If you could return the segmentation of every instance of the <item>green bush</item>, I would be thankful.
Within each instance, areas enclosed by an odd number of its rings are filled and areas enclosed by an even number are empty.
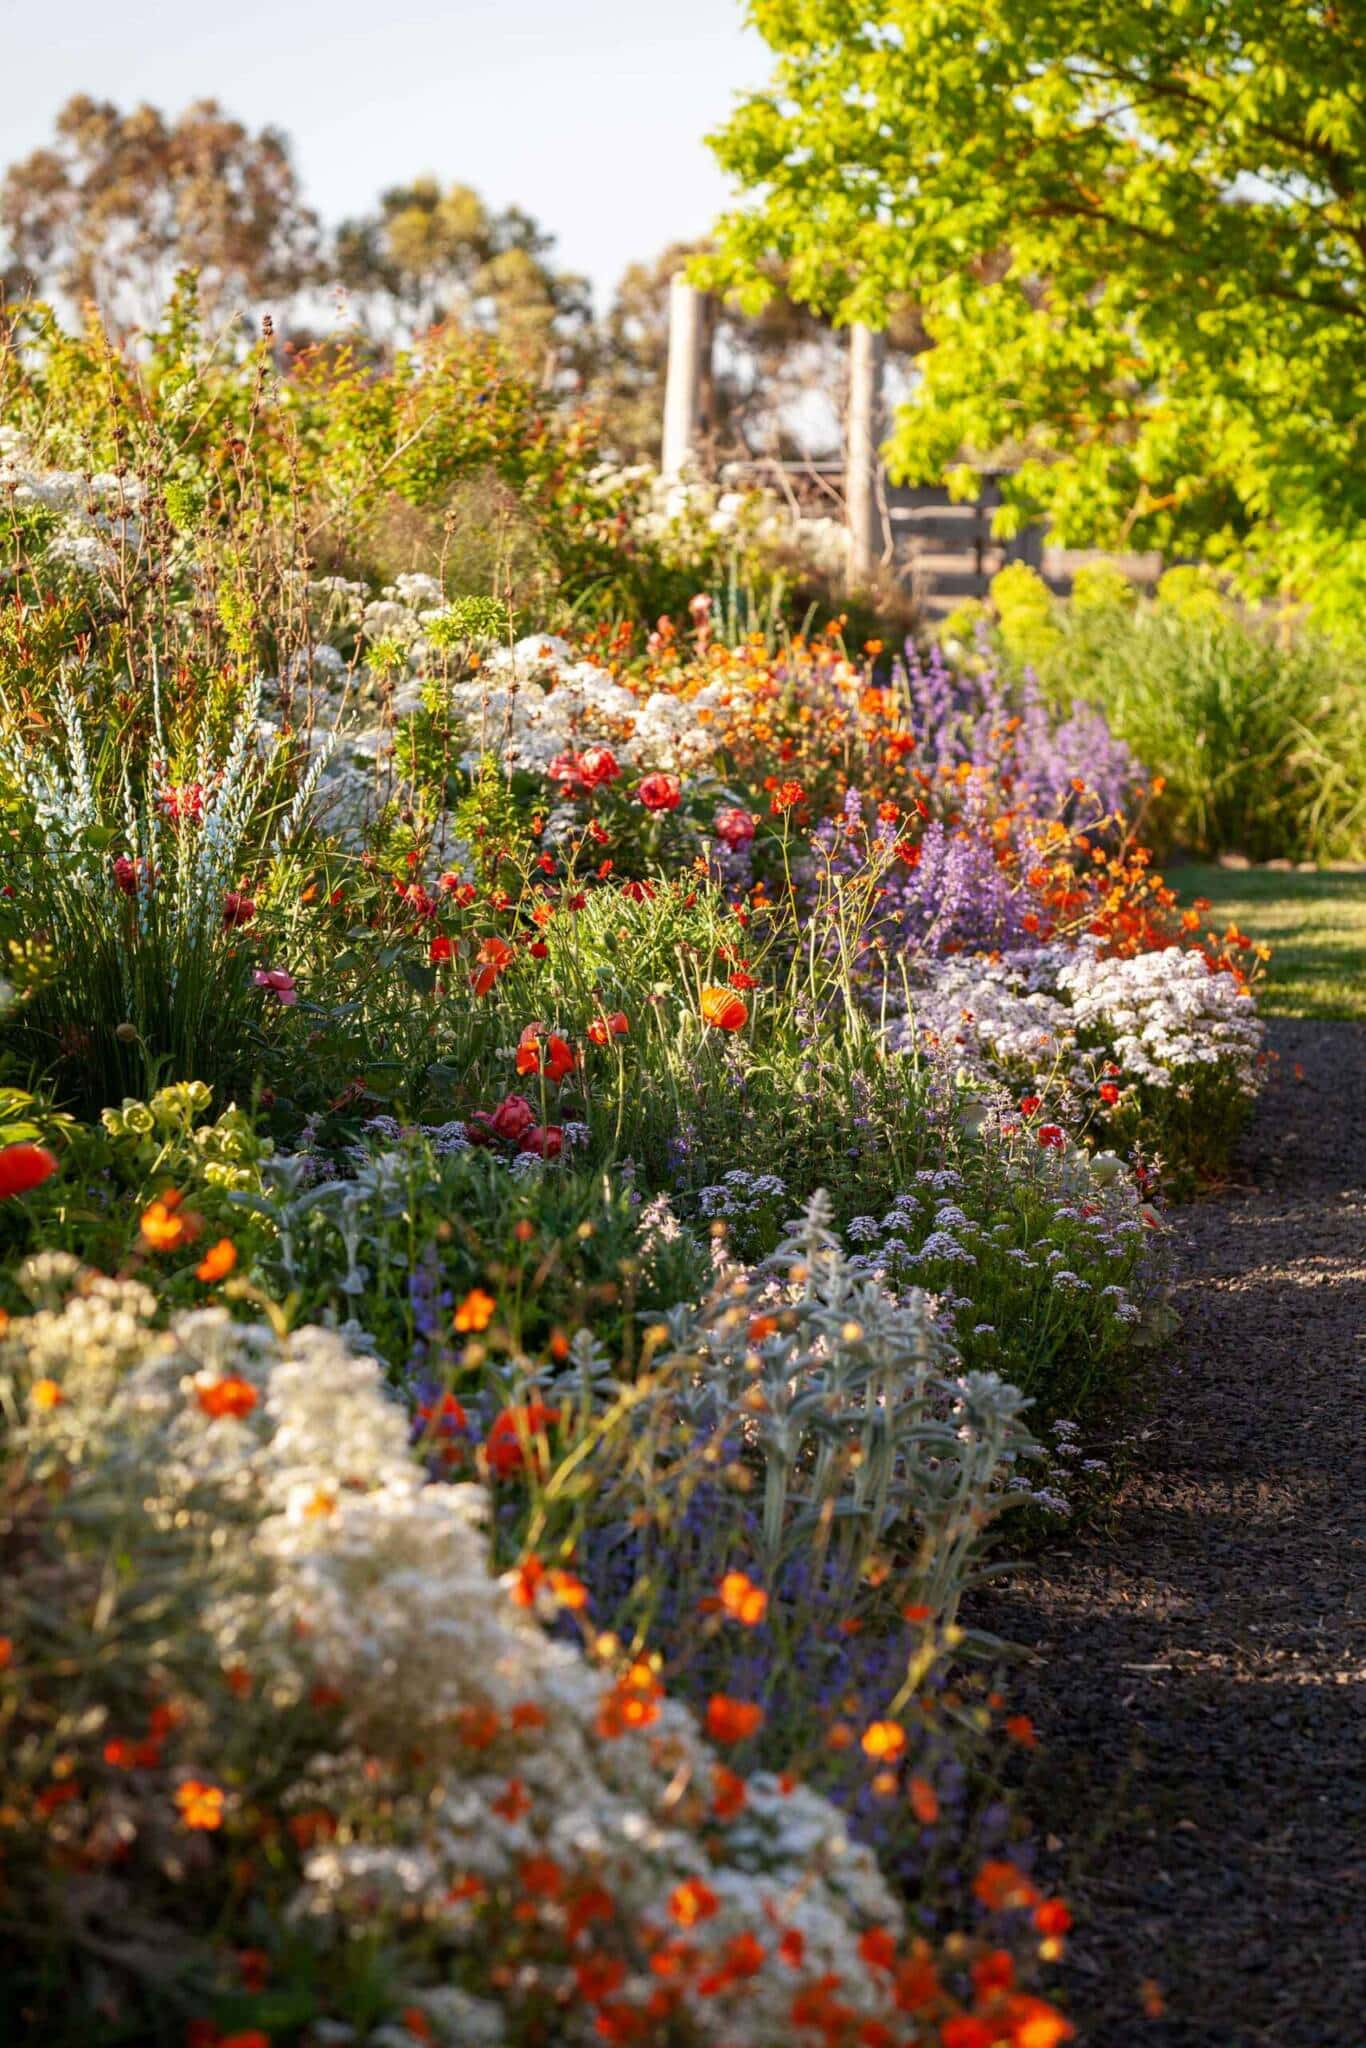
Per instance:
[[[1278,858],[1316,861],[1359,856],[1366,847],[1366,664],[1295,623],[1249,613],[1229,601],[1206,571],[1180,568],[1167,573],[1150,599],[1124,588],[1112,574],[1086,577],[1069,604],[1049,597],[1039,577],[1017,564],[993,582],[995,633],[1008,667],[1035,667],[1046,690],[1060,703],[1080,698],[1095,705],[1165,787],[1151,820],[1161,854],[1176,848],[1206,858],[1232,851],[1257,861]]]

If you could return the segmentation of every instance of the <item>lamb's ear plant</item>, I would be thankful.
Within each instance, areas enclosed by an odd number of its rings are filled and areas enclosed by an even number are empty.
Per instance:
[[[165,732],[155,692],[152,743],[140,765],[122,763],[111,738],[94,758],[77,697],[65,679],[56,689],[53,724],[27,725],[7,703],[0,738],[0,803],[10,834],[0,925],[20,999],[9,1021],[10,1042],[35,1071],[51,1073],[59,1095],[88,1113],[153,1087],[160,1077],[200,1077],[229,1090],[244,1081],[248,1049],[264,1005],[252,974],[281,963],[262,959],[256,934],[273,890],[272,874],[309,826],[310,806],[327,755],[321,749],[297,776],[279,742],[263,750],[259,731],[260,683],[246,688],[224,743],[217,742],[208,716],[179,747]]]

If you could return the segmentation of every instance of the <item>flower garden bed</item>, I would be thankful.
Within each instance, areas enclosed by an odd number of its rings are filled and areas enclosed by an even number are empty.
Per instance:
[[[0,1377],[8,1477],[0,1703],[9,1757],[0,1929],[19,1960],[0,2009],[54,2039],[212,2044],[609,2041],[1052,2048],[1071,2032],[1048,1989],[1070,1914],[1041,1884],[1013,1761],[1036,1740],[962,1611],[1020,1507],[1060,1510],[1094,1402],[1113,1400],[1166,1320],[1162,1198],[1218,1176],[1258,1080],[1253,947],[1162,887],[1140,844],[1146,773],[1085,711],[1059,722],[988,675],[817,637],[728,639],[706,597],[650,635],[513,636],[503,611],[414,574],[383,590],[299,572],[266,680],[247,672],[228,583],[156,523],[157,479],[54,488],[16,442],[8,453],[14,570],[3,759],[10,1090],[0,1160],[6,1259]]]

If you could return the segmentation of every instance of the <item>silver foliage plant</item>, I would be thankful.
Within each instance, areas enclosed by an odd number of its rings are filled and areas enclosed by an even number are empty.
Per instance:
[[[962,1372],[920,1289],[897,1300],[850,1261],[833,1229],[829,1201],[818,1192],[772,1255],[754,1270],[723,1269],[717,1289],[702,1306],[677,1305],[662,1321],[637,1419],[657,1455],[649,1487],[670,1486],[668,1445],[702,1446],[702,1458],[738,1457],[761,1491],[759,1563],[769,1584],[792,1557],[807,1551],[853,1585],[888,1549],[911,1559],[918,1596],[942,1622],[952,1623],[964,1592],[982,1567],[983,1537],[1003,1511],[1038,1497],[1023,1468],[1044,1455],[1025,1424],[1026,1396],[993,1372]]]

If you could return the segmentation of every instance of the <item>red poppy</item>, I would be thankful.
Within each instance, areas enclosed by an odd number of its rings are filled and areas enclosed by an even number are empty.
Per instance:
[[[739,994],[727,988],[709,986],[702,989],[700,995],[700,1012],[704,1023],[713,1028],[728,1032],[740,1031],[748,1020],[748,1008]]]
[[[559,1418],[559,1410],[535,1400],[526,1405],[504,1409],[494,1419],[484,1445],[484,1456],[495,1479],[505,1479],[522,1470],[525,1463],[525,1445],[546,1432]]]
[[[30,1191],[43,1183],[57,1171],[58,1161],[46,1147],[30,1142],[19,1142],[0,1149],[0,1200],[7,1200]]]
[[[513,948],[499,937],[494,936],[484,940],[478,948],[476,971],[471,980],[475,995],[483,996],[491,990],[499,975],[511,962],[514,957]]]
[[[563,1127],[551,1125],[545,1127],[533,1125],[524,1135],[518,1146],[519,1153],[537,1155],[549,1161],[560,1157],[563,1147]]]
[[[449,962],[453,956],[454,949],[452,939],[443,935],[432,938],[429,948],[429,962],[434,965]]]
[[[222,920],[225,928],[241,927],[250,923],[256,914],[256,902],[247,895],[232,890],[225,893],[222,914]]]
[[[1037,1131],[1037,1140],[1041,1147],[1061,1150],[1065,1147],[1066,1137],[1062,1128],[1054,1124],[1043,1124]]]
[[[575,1055],[567,1040],[556,1034],[545,1034],[543,1026],[533,1023],[522,1032],[516,1055],[516,1070],[519,1075],[544,1073],[553,1085],[558,1085],[575,1067]]]
[[[606,1046],[612,1037],[626,1035],[629,1030],[628,1019],[622,1011],[616,1011],[609,1014],[601,1013],[590,1022],[587,1032],[590,1041],[600,1046]]]

